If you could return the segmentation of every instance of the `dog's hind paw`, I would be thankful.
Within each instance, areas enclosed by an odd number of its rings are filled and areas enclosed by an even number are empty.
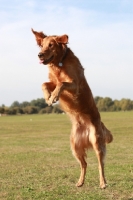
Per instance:
[[[100,184],[100,187],[101,189],[105,189],[107,185],[106,183],[102,183],[104,184]]]
[[[76,183],[76,187],[80,187],[83,186],[84,182],[79,181]]]

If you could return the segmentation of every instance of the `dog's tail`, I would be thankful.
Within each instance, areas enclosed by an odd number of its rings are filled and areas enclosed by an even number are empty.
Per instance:
[[[102,121],[101,123],[102,127],[104,136],[105,138],[105,142],[107,143],[111,143],[113,140],[113,136],[111,132],[107,129],[103,123]]]

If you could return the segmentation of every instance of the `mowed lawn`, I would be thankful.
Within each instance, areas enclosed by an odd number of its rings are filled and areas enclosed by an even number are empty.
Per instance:
[[[107,153],[105,165],[105,172],[108,185],[107,189],[101,190],[99,187],[99,178],[97,160],[93,151],[88,151],[88,157],[87,159],[88,165],[85,183],[82,188],[77,188],[75,185],[79,177],[80,169],[79,165],[72,155],[70,148],[69,139],[71,127],[71,124],[67,116],[62,114],[36,115],[8,116],[0,117],[0,200],[106,200],[112,199],[117,200],[133,200],[133,112],[110,112],[105,113],[101,113],[102,120],[112,132],[115,140],[112,143],[107,145]]]

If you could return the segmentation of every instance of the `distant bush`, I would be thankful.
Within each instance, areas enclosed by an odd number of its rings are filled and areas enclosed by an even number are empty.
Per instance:
[[[0,114],[4,114],[5,110],[4,107],[0,107]]]
[[[40,114],[44,114],[57,113],[62,113],[63,111],[58,107],[60,106],[47,106],[47,107],[40,110],[39,112]]]
[[[23,109],[23,113],[28,114],[34,114],[38,113],[38,107],[32,106],[28,106],[24,108]]]
[[[41,109],[39,113],[42,114],[47,114],[52,113],[53,107],[52,106],[48,106],[45,108]]]

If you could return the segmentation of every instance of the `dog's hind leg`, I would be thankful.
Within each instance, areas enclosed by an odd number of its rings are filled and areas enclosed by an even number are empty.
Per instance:
[[[77,147],[75,146],[74,142],[71,142],[71,146],[73,154],[80,164],[80,166],[81,170],[79,179],[76,185],[78,187],[82,186],[84,184],[85,176],[86,172],[87,164],[85,160],[85,153],[83,149],[82,153],[80,149],[80,152],[79,152]]]
[[[84,158],[83,156],[80,160],[79,158],[81,170],[80,177],[77,183],[76,184],[77,187],[81,187],[84,183],[86,171],[87,164]]]
[[[76,185],[78,187],[82,186],[84,184],[85,176],[86,172],[87,164],[85,160],[86,155],[85,151],[85,147],[82,141],[82,131],[81,133],[80,128],[77,128],[77,129],[74,135],[72,132],[70,140],[71,142],[71,147],[73,154],[77,160],[80,164],[81,171],[79,180],[78,181]]]
[[[106,152],[106,145],[101,142],[99,138],[98,140],[94,145],[93,143],[93,148],[95,151],[97,156],[99,168],[100,183],[100,188],[104,189],[106,186],[106,182],[104,172],[104,160]]]

